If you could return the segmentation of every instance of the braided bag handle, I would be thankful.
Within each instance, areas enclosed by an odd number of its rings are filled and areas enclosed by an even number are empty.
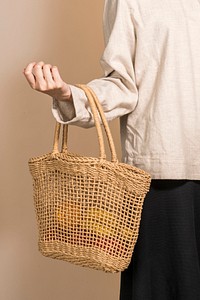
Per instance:
[[[106,159],[105,145],[104,142],[103,134],[100,122],[100,118],[106,134],[106,135],[108,142],[109,147],[111,154],[111,161],[115,163],[119,162],[118,161],[115,147],[113,139],[108,123],[106,119],[102,108],[96,95],[91,88],[86,85],[78,84],[76,86],[82,89],[85,93],[87,98],[93,115],[95,126],[97,131],[97,135],[98,139],[100,152],[99,155],[100,161]],[[60,153],[59,152],[59,140],[61,125],[60,123],[56,122],[55,132],[54,137],[53,149],[52,154]],[[62,141],[62,145],[61,152],[67,153],[68,128],[68,125],[64,123],[63,128]]]

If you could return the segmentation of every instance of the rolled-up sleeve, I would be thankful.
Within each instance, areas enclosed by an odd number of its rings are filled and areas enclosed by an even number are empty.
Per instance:
[[[135,80],[134,63],[135,53],[136,37],[132,15],[132,11],[130,7],[129,0],[106,0],[105,2],[103,20],[104,28],[105,48],[100,62],[104,72],[104,77],[90,81],[87,85],[93,89],[100,101],[106,116],[106,119],[109,121],[127,114],[133,111],[136,106],[138,98],[138,92]],[[52,111],[54,116],[58,122],[72,124],[83,127],[89,127],[93,126],[93,121],[90,109],[88,105],[87,99],[83,91],[76,86],[70,85],[73,98],[73,102],[62,102],[54,99]]]

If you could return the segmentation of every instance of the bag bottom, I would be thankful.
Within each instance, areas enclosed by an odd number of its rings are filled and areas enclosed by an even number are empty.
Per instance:
[[[96,270],[100,270],[106,272],[115,273],[123,271],[127,268],[130,263],[131,258],[124,258],[113,256],[108,253],[104,250],[98,248],[90,247],[84,247],[72,245],[68,245],[59,241],[47,241],[49,242],[43,241],[45,242],[39,242],[38,247],[39,245],[39,250],[43,256],[55,259],[58,259],[84,267],[88,267]]]

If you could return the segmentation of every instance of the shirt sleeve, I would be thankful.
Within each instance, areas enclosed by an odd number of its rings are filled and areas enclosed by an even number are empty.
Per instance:
[[[129,0],[106,0],[105,2],[103,18],[103,24],[105,44],[105,48],[100,62],[104,72],[104,77],[90,81],[87,85],[93,89],[97,96],[103,108],[107,120],[110,121],[118,117],[120,117],[133,111],[137,104],[138,96],[138,92],[135,81],[134,63],[136,38],[131,8],[130,7]],[[86,96],[82,90],[76,86],[70,85],[74,102],[62,102],[54,99],[52,111],[54,116],[58,122],[63,123],[72,124],[83,127],[89,127],[93,126],[93,121],[90,108],[89,108]]]

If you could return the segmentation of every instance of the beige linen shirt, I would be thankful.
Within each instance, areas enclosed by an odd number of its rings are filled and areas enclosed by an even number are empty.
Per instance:
[[[120,117],[123,161],[129,164],[137,166],[151,173],[152,177],[156,179],[200,179],[200,33],[200,0],[105,0],[104,17],[105,50],[102,56],[101,63],[104,70],[104,77],[93,80],[87,84],[95,91],[100,100],[108,120]],[[60,123],[68,123],[83,127],[93,126],[90,109],[83,91],[71,85],[73,97],[73,104],[54,100],[53,105],[53,114]]]

